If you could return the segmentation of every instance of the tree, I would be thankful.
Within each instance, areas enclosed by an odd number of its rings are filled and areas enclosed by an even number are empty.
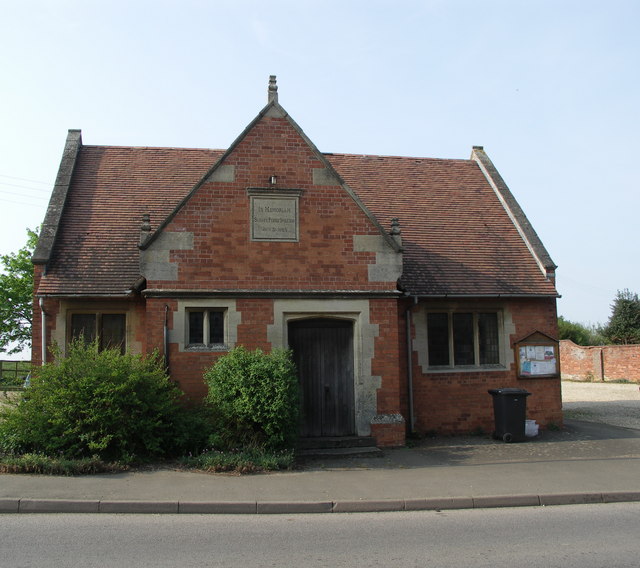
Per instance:
[[[628,289],[618,290],[611,307],[612,312],[608,322],[602,330],[603,334],[608,341],[615,344],[631,344],[640,343],[640,299],[637,293],[632,292]]]
[[[558,328],[559,340],[568,339],[580,346],[599,345],[605,342],[604,338],[594,326],[588,327],[582,324],[570,321],[559,315],[558,320]]]
[[[33,293],[33,268],[31,257],[37,243],[38,233],[27,228],[28,237],[26,245],[17,252],[0,256],[0,353],[4,352],[10,354],[19,352],[26,346],[31,346],[32,303]]]

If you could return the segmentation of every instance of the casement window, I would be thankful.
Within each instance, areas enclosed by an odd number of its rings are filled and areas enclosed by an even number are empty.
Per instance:
[[[225,310],[221,309],[196,309],[186,309],[187,323],[186,327],[187,335],[187,347],[192,348],[200,348],[221,346],[225,344]]]
[[[471,367],[500,366],[499,316],[498,312],[452,311],[427,312],[427,327],[429,367]]]
[[[120,351],[124,354],[126,347],[126,315],[123,313],[89,312],[91,313],[72,313],[70,317],[69,340],[81,339],[86,342],[89,343],[97,340],[99,349],[115,349]]]

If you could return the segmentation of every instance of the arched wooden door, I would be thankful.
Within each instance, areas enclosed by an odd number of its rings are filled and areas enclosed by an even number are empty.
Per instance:
[[[315,318],[291,322],[288,327],[289,345],[293,351],[301,388],[301,437],[324,437],[355,435],[354,404],[353,322],[327,318]]]

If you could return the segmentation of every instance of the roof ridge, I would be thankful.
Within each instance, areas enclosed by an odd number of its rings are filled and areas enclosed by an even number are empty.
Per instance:
[[[161,146],[133,146],[121,145],[83,144],[83,148],[99,148],[114,149],[137,150],[165,150],[188,151],[202,151],[221,152],[225,152],[227,149],[219,148],[193,147]]]
[[[410,160],[432,161],[447,162],[453,161],[458,162],[473,162],[473,160],[462,158],[436,158],[432,157],[410,156],[375,154],[356,154],[350,153],[328,152],[321,153],[326,156],[358,157],[367,158],[383,158],[387,159]]]

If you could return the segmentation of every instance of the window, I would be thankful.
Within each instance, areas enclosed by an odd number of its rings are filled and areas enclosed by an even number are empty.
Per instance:
[[[495,366],[500,364],[498,316],[497,312],[450,312],[432,312],[427,314],[428,354],[430,367],[454,367]]]
[[[187,312],[187,347],[206,347],[219,346],[225,344],[224,329],[225,312],[221,309],[189,309]]]
[[[106,313],[99,312],[95,313],[71,313],[70,332],[69,336],[70,340],[82,339],[88,343],[98,340],[99,349],[116,349],[124,353],[126,346],[126,316],[122,313]]]

